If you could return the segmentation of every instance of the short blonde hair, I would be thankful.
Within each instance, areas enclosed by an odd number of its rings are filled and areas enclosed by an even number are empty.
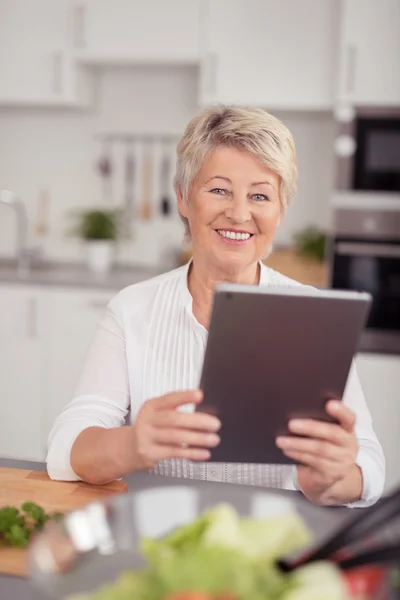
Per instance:
[[[297,161],[294,141],[292,135],[286,126],[278,119],[264,110],[257,108],[219,105],[205,108],[191,119],[177,147],[177,158],[176,173],[174,182],[176,191],[180,191],[185,202],[187,202],[191,187],[197,176],[205,159],[216,147],[223,145],[237,148],[253,154],[263,164],[279,175],[281,179],[280,196],[283,212],[295,196],[297,187]],[[183,217],[187,233],[189,231],[187,219]]]

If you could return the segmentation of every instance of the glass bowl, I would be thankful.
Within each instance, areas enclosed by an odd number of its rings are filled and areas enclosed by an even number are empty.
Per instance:
[[[139,541],[142,536],[151,537],[162,536],[178,526],[190,523],[204,511],[222,502],[229,502],[240,515],[258,518],[270,518],[297,510],[317,536],[327,533],[339,523],[334,513],[313,506],[295,493],[291,494],[248,487],[204,483],[196,487],[177,485],[162,487],[151,487],[142,491],[130,493],[93,503],[65,515],[61,521],[50,523],[45,530],[32,539],[28,554],[29,573],[34,586],[39,588],[42,595],[47,598],[63,599],[69,595],[93,591],[103,584],[114,580],[123,570],[141,567],[144,563],[139,551]]]

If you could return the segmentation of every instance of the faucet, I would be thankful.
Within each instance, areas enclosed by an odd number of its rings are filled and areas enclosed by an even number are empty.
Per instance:
[[[2,204],[10,207],[15,211],[17,222],[17,267],[19,276],[27,273],[29,269],[30,260],[30,253],[27,242],[28,234],[28,219],[25,206],[21,199],[14,193],[8,190],[0,190],[0,205]]]

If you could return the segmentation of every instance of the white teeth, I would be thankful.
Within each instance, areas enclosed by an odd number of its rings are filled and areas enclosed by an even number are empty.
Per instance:
[[[246,240],[250,238],[250,234],[248,233],[241,232],[237,232],[222,230],[217,230],[219,234],[223,237],[225,237],[234,240]]]

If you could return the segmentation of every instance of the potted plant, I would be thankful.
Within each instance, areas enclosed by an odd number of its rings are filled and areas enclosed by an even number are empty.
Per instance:
[[[309,226],[295,234],[295,242],[298,252],[304,256],[310,257],[317,261],[322,263],[326,258],[327,236],[324,232],[316,227]]]
[[[119,230],[119,214],[117,210],[89,209],[78,213],[78,222],[74,233],[85,240],[87,249],[87,263],[90,270],[96,273],[108,273],[111,269],[114,258],[116,242]]]

